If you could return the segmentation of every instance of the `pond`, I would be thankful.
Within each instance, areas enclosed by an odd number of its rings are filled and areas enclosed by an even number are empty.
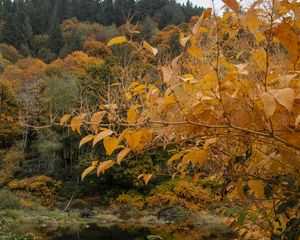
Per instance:
[[[164,226],[150,227],[134,225],[122,225],[104,226],[100,226],[96,224],[92,224],[80,230],[73,230],[70,228],[59,229],[54,232],[47,234],[51,240],[184,240],[203,240],[214,239],[218,240],[225,239],[234,239],[234,237],[227,229],[212,231],[214,230],[208,231],[206,228],[200,229],[177,228],[173,226],[168,225]]]

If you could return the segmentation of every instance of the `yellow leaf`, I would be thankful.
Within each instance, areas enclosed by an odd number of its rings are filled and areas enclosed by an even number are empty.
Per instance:
[[[125,96],[127,100],[131,100],[132,98],[132,94],[130,92],[126,92],[125,95]]]
[[[100,173],[104,173],[107,169],[111,168],[115,163],[113,160],[109,160],[109,161],[100,162],[100,163],[97,169],[97,176],[101,175],[100,174]]]
[[[238,2],[235,0],[222,0],[226,5],[236,13],[238,14],[240,8]]]
[[[267,119],[273,116],[274,113],[276,109],[276,103],[274,97],[269,93],[265,93],[267,92],[263,93],[262,92],[261,96],[260,96],[263,102],[264,107],[264,111]]]
[[[202,55],[201,56],[201,52],[200,48],[193,46],[188,49],[188,53],[192,56],[200,60]]]
[[[136,120],[138,113],[135,106],[131,107],[128,111],[127,116],[127,121],[129,124],[133,124],[137,121]]]
[[[81,116],[77,116],[79,117],[74,117],[71,121],[70,125],[72,129],[72,131],[77,131],[77,133],[81,135],[81,133],[80,129],[83,123],[83,117]]]
[[[119,153],[117,157],[117,163],[120,164],[121,164],[121,163],[125,157],[129,154],[131,150],[128,148],[126,148],[121,151]]]
[[[82,172],[81,180],[82,180],[90,173],[96,169],[97,161],[94,161],[91,166],[84,170],[83,174]]]
[[[134,88],[139,85],[139,82],[132,82],[128,87],[128,89],[130,89]]]
[[[180,39],[180,44],[184,47],[185,47],[187,43],[190,38],[190,36],[184,37],[183,35]]]
[[[252,31],[256,31],[260,25],[261,24],[260,21],[256,15],[255,12],[251,11],[247,13],[245,21],[248,28]]]
[[[122,43],[127,42],[127,41],[126,37],[122,36],[118,36],[120,37],[116,37],[110,40],[107,44],[107,46],[112,46],[117,44],[121,44]]]
[[[203,13],[194,26],[192,31],[194,35],[200,34],[198,33],[201,31],[199,31],[203,20],[207,19],[211,14],[212,10],[212,8],[207,8]]]
[[[205,150],[206,150],[210,147],[209,146],[217,142],[218,138],[211,138],[206,140],[204,145],[203,148]]]
[[[106,111],[102,111],[100,112],[94,113],[91,119],[91,127],[94,131],[95,132],[99,131],[98,130],[98,126],[101,122],[106,113]]]
[[[175,161],[179,159],[184,155],[182,154],[178,153],[174,155],[167,161],[167,165],[170,165]]]
[[[96,135],[93,142],[93,147],[100,141],[109,136],[113,134],[113,131],[109,129],[105,130]]]
[[[246,199],[246,197],[244,193],[243,183],[242,179],[239,179],[236,186],[237,191],[239,196],[242,200]]]
[[[187,163],[191,162],[194,168],[198,163],[201,167],[204,166],[206,160],[207,152],[203,150],[193,150],[191,151],[183,157],[182,161],[182,165],[186,165]]]
[[[252,55],[257,64],[260,68],[262,71],[266,71],[267,61],[266,57],[266,53],[265,49],[261,48],[257,50],[252,54]]]
[[[137,94],[142,93],[140,92],[144,92],[142,91],[147,87],[143,84],[141,85],[140,85],[134,88],[133,91],[134,92]]]
[[[295,121],[295,127],[297,128],[300,123],[300,115],[298,115]]]
[[[60,125],[62,125],[66,123],[66,121],[68,121],[71,116],[70,114],[66,114],[61,118]]]
[[[120,86],[121,84],[117,82],[112,84],[110,85],[112,86]]]
[[[296,33],[291,25],[287,23],[280,23],[274,30],[274,35],[278,38],[280,42],[284,47],[287,51],[293,63],[297,63],[298,59],[299,59],[300,53],[299,41],[297,33]]]
[[[154,56],[156,56],[158,52],[158,50],[150,45],[147,41],[143,41],[143,47],[147,50],[151,52]]]
[[[142,136],[142,132],[140,131],[133,133],[125,133],[125,136],[124,134],[127,143],[130,148],[134,151],[135,151],[140,141]]]
[[[148,183],[152,177],[154,175],[150,174],[142,174],[138,176],[138,178],[139,180],[142,176],[143,178],[143,179],[146,185],[148,185]]]
[[[289,111],[291,112],[293,108],[293,105],[295,97],[295,91],[291,88],[284,88],[286,89],[275,90],[271,90],[270,92],[275,99],[283,106]]]
[[[107,153],[107,155],[111,156],[115,149],[116,149],[120,146],[118,146],[119,142],[117,138],[111,137],[112,138],[106,137],[108,138],[105,138],[103,142],[105,149]]]
[[[211,16],[212,10],[212,8],[208,8],[204,11],[203,15],[203,19],[206,19]]]
[[[248,183],[249,186],[254,193],[257,198],[263,198],[264,196],[264,183],[262,181],[258,180],[249,180]]]
[[[79,144],[79,148],[80,148],[85,144],[93,140],[95,136],[93,135],[88,135],[86,136],[81,140]]]
[[[171,68],[167,66],[164,66],[160,69],[162,69],[163,77],[163,79],[164,83],[169,84],[171,81],[173,77],[173,72]]]

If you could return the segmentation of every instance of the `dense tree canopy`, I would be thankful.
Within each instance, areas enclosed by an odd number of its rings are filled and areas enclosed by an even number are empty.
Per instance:
[[[101,1],[91,0],[59,0],[51,1],[47,0],[29,1],[19,0],[15,1],[5,0],[0,0],[0,20],[2,24],[0,26],[0,42],[12,45],[21,50],[24,56],[34,52],[34,44],[32,41],[33,36],[48,35],[49,39],[48,47],[52,52],[57,54],[62,48],[62,42],[60,30],[60,25],[65,19],[75,18],[81,22],[98,23],[106,26],[115,25],[118,27],[130,20],[132,24],[141,23],[149,16],[161,29],[170,24],[178,24],[188,20],[193,15],[199,14],[203,9],[197,7],[190,4],[182,5],[172,0],[154,0],[156,1],[141,0],[137,1],[133,0],[105,0]]]

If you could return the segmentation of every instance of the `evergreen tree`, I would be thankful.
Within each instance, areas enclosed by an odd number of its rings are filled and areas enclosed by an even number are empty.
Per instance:
[[[149,40],[153,36],[155,27],[154,23],[151,18],[150,16],[147,16],[143,23],[141,31],[141,35],[142,39]]]
[[[29,44],[33,38],[33,32],[31,24],[27,15],[25,18],[25,20],[22,26],[22,30],[23,38],[25,41],[25,42]]]
[[[12,13],[9,13],[5,21],[4,28],[3,26],[2,33],[2,42],[16,46],[17,41],[18,43],[18,38],[17,27],[16,27]]]
[[[53,16],[54,20],[52,21],[52,25],[49,32],[49,37],[48,46],[51,51],[55,53],[59,53],[57,52],[62,48],[63,44],[63,41],[61,33],[60,25],[58,20],[56,17],[56,15]]]
[[[98,14],[100,15],[97,18],[101,23],[107,26],[112,24],[114,20],[114,15],[115,15],[114,11],[114,7],[113,0],[104,0],[100,5],[100,10]]]

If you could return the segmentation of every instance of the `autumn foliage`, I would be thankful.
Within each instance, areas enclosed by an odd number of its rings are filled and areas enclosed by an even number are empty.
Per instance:
[[[241,201],[245,204],[244,211],[234,214],[230,222],[245,239],[255,238],[266,239],[272,236],[293,239],[299,232],[299,213],[297,209],[299,205],[300,135],[299,131],[300,115],[300,65],[299,61],[300,53],[300,4],[296,1],[256,1],[244,12],[240,11],[240,7],[235,0],[223,0],[229,9],[221,16],[217,16],[209,8],[190,25],[190,29],[179,33],[177,41],[180,46],[180,51],[176,57],[170,60],[159,61],[151,70],[154,77],[150,82],[148,78],[131,79],[109,86],[123,92],[123,98],[112,99],[104,105],[100,102],[100,112],[82,112],[77,116],[65,115],[60,124],[69,126],[80,134],[83,125],[90,134],[82,138],[81,146],[93,141],[93,148],[101,141],[110,160],[94,159],[91,166],[83,172],[82,178],[95,170],[98,176],[115,165],[127,161],[137,153],[160,147],[168,148],[174,155],[167,161],[174,178],[192,177],[196,183],[200,176],[205,177],[208,171],[222,182],[220,197],[232,201]],[[142,53],[143,51],[168,59],[166,55],[159,55],[159,50],[145,41],[138,45],[123,35],[109,41],[108,46],[113,48],[117,45],[132,46]],[[145,172],[139,176],[146,184],[155,177],[155,173]],[[147,61],[141,53],[141,62]]]

